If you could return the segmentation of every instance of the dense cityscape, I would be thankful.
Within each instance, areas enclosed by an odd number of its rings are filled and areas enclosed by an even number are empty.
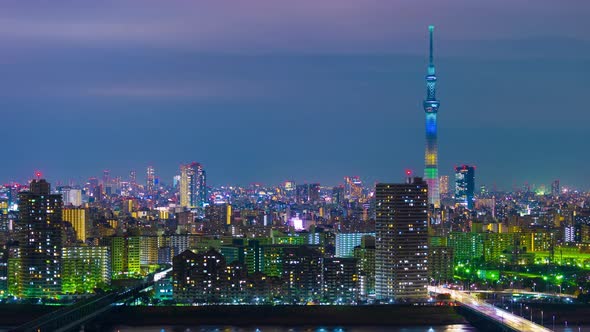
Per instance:
[[[74,26],[37,24],[29,30],[28,8],[14,5],[15,14],[27,14],[16,35],[1,33],[17,46],[39,34],[50,61],[39,66],[49,68],[61,52],[74,54],[64,69],[33,74],[40,79],[55,80],[56,91],[46,88],[19,93],[21,73],[0,100],[2,109],[14,107],[4,124],[17,128],[27,120],[17,134],[6,130],[4,139],[19,152],[7,151],[0,187],[0,331],[275,331],[540,331],[581,331],[590,327],[590,195],[585,178],[541,166],[555,161],[571,166],[576,145],[566,142],[557,122],[545,130],[536,127],[546,100],[557,99],[564,113],[569,101],[548,88],[530,98],[523,83],[521,97],[509,99],[518,83],[502,91],[507,71],[537,80],[535,64],[551,65],[542,53],[507,61],[493,51],[468,64],[469,52],[457,48],[456,35],[502,48],[495,33],[511,36],[508,49],[535,47],[517,39],[516,29],[499,27],[484,38],[464,31],[478,19],[470,17],[443,39],[448,57],[438,57],[438,28],[409,20],[405,28],[419,26],[422,40],[407,42],[416,35],[386,24],[393,20],[377,8],[394,9],[378,1],[365,7],[296,9],[264,2],[259,6],[166,6],[146,4],[143,24],[116,25],[136,15],[134,3],[116,18],[99,6],[86,19],[97,19],[95,26],[80,21]],[[116,66],[88,70],[101,85],[61,91],[60,77],[81,79],[92,63],[76,62],[76,51],[94,61],[131,57]],[[419,65],[406,54],[419,41],[421,98],[405,98],[416,72],[399,68]],[[361,125],[363,113],[376,106],[421,114],[417,125],[402,116],[367,115],[368,129]],[[391,38],[398,40],[402,56],[374,66],[364,53],[383,55]],[[282,31],[274,41],[269,32],[290,11],[303,35]],[[256,177],[270,173],[254,183],[218,180],[237,167],[243,174],[257,167]],[[208,24],[190,26],[193,16],[207,21],[200,8],[223,12]],[[527,180],[517,173],[495,182],[506,165],[523,172],[539,166]],[[550,74],[566,82],[564,72],[579,59],[573,55]],[[492,60],[509,69],[502,74],[478,72]],[[505,103],[504,117],[490,114],[489,98]],[[399,74],[395,97],[377,90]],[[30,121],[25,108],[40,106],[50,114]],[[22,60],[15,53],[0,59],[1,69]],[[350,84],[348,100],[327,87]],[[48,38],[72,43],[54,54]],[[454,83],[440,82],[445,89],[439,101],[439,77],[463,76]],[[95,103],[98,110],[79,115],[70,110]],[[358,16],[364,18],[346,34],[344,22]],[[388,170],[386,179],[374,169],[362,171],[372,162]],[[518,109],[539,114],[510,118],[506,114]],[[494,7],[475,11],[483,24]],[[475,116],[445,111],[452,108],[474,109]],[[324,90],[333,105],[308,94]],[[187,31],[212,35],[201,39],[181,35]],[[307,27],[326,24],[326,37]],[[342,64],[323,72],[338,53]],[[315,82],[310,72],[322,72],[327,81]],[[346,71],[356,57],[367,63]],[[309,67],[296,65],[299,56],[314,64]],[[252,104],[262,108],[259,114],[245,112]],[[412,99],[417,107],[408,110],[402,99]],[[401,63],[396,70],[384,69],[389,61]],[[275,15],[268,22],[263,14],[269,7]],[[20,64],[27,87],[33,81]],[[329,109],[324,118],[316,115],[318,107]],[[547,157],[526,146],[540,145]],[[512,164],[516,158],[530,159],[528,164]],[[233,65],[237,54],[247,65]],[[367,32],[360,28],[375,17]],[[360,78],[375,75],[369,85]],[[278,166],[291,163],[293,168],[285,170]],[[400,170],[399,160],[411,166]],[[309,84],[307,92],[293,92]],[[464,72],[454,71],[461,61]],[[0,11],[0,26],[7,23]],[[497,124],[486,129],[487,120]],[[220,29],[219,18],[228,26]],[[76,10],[63,16],[78,16]]]
[[[156,283],[149,304],[244,303],[367,303],[383,300],[427,300],[426,284],[450,284],[483,289],[524,289],[583,297],[587,294],[590,263],[590,213],[587,193],[560,188],[558,179],[552,183],[550,192],[526,187],[516,192],[490,192],[483,186],[475,192],[475,167],[463,164],[455,169],[449,191],[449,176],[440,176],[441,208],[435,210],[437,218],[427,217],[427,185],[418,178],[409,178],[408,183],[365,186],[359,176],[346,177],[342,184],[331,187],[287,181],[277,186],[217,187],[207,185],[205,168],[197,162],[180,166],[179,173],[169,185],[159,180],[153,167],[147,167],[144,184],[139,182],[133,170],[127,179],[111,178],[107,170],[101,179],[91,178],[84,184],[50,186],[39,174],[30,183],[5,185],[1,189],[3,255],[0,286],[3,301],[67,302],[109,289],[129,279],[141,279],[152,273],[172,267],[172,271]],[[392,211],[397,211],[400,197],[409,202],[411,218],[389,226]],[[414,252],[397,252],[391,248],[397,243],[408,243]],[[419,256],[406,267],[392,263],[399,258]],[[392,286],[402,279],[410,284],[397,288]],[[407,271],[400,280],[398,268]]]
[[[53,187],[38,170],[31,182],[5,184],[0,189],[0,225],[2,244],[0,267],[0,295],[4,303],[69,304],[122,290],[142,289],[133,299],[133,305],[166,306],[229,304],[256,305],[300,305],[319,304],[342,305],[422,303],[450,303],[449,293],[436,296],[428,286],[442,286],[450,291],[516,291],[531,294],[539,301],[586,301],[590,288],[590,197],[587,193],[561,187],[557,179],[548,188],[525,186],[513,192],[503,192],[476,185],[476,166],[460,165],[440,176],[438,166],[436,77],[434,61],[434,28],[430,26],[430,54],[426,80],[427,91],[424,107],[426,118],[425,178],[416,177],[408,170],[398,183],[367,184],[358,176],[346,176],[341,183],[333,186],[286,181],[278,185],[216,186],[207,182],[207,171],[203,163],[193,162],[180,165],[176,176],[171,179],[160,178],[156,169],[148,165],[143,171],[131,170],[127,176],[111,175],[108,169],[82,183],[56,183]]]

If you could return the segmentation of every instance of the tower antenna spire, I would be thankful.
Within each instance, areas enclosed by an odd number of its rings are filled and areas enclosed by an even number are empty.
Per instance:
[[[433,40],[434,26],[430,24],[429,28],[430,46],[429,59],[429,63],[432,67],[434,64],[434,54]]]

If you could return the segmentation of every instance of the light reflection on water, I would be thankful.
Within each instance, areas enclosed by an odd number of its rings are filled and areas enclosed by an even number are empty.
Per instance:
[[[431,327],[427,326],[397,327],[375,326],[336,327],[315,327],[311,326],[301,327],[290,327],[272,326],[250,327],[220,326],[198,326],[194,327],[178,326],[142,327],[136,327],[118,326],[111,330],[113,332],[202,332],[475,332],[479,330],[469,325],[457,324],[459,325],[435,326]]]

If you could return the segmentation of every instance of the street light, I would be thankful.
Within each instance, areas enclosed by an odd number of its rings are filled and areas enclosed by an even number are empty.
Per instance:
[[[552,330],[555,331],[555,314],[553,314],[552,321],[553,321],[553,325]]]
[[[543,310],[541,310],[541,319],[542,317],[541,321],[541,325],[544,326],[544,321]]]

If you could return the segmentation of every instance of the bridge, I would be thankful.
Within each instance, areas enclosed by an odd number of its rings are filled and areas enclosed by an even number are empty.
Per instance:
[[[143,291],[153,286],[154,283],[166,275],[172,268],[151,275],[138,281],[136,285],[104,294],[97,295],[93,297],[70,306],[66,306],[56,311],[50,313],[10,330],[10,332],[39,332],[52,331],[56,332],[79,331],[81,326],[95,318],[109,311],[117,304],[136,297]]]
[[[517,289],[506,289],[501,291],[493,290],[475,290],[471,289],[468,293],[484,293],[510,295],[517,295],[515,294],[521,295],[539,297],[547,298],[570,299],[576,298],[576,296],[570,294],[558,293],[552,293],[534,292],[525,290]]]
[[[551,330],[524,318],[513,314],[509,312],[496,307],[482,300],[478,299],[471,294],[466,292],[449,289],[435,286],[429,286],[428,288],[431,293],[444,294],[449,294],[453,300],[459,302],[462,306],[471,311],[483,316],[492,321],[512,331],[535,332],[549,332]]]

